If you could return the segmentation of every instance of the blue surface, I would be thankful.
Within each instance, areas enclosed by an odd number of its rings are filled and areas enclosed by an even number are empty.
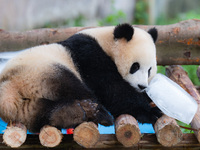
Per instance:
[[[113,126],[106,127],[101,125],[100,125],[98,127],[100,134],[115,134],[114,124]],[[154,133],[154,130],[151,124],[139,124],[139,126],[141,133]],[[6,128],[7,124],[8,123],[6,123],[0,119],[0,133],[3,133]],[[62,133],[65,134],[66,134],[66,130],[64,129],[62,129]],[[30,134],[32,133],[28,132],[26,133]]]
[[[113,126],[106,127],[101,125],[100,125],[98,127],[100,134],[115,134],[114,124]],[[143,133],[155,133],[152,125],[150,124],[141,124],[139,123],[140,132]]]

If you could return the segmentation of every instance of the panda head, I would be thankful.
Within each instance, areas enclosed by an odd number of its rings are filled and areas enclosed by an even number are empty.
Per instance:
[[[88,30],[83,32],[92,36],[95,38],[102,48],[111,58],[115,63],[119,72],[123,78],[125,80],[132,86],[138,90],[136,91],[142,92],[147,87],[150,80],[155,75],[157,71],[156,56],[156,51],[155,44],[157,37],[157,31],[154,27],[147,32],[141,29],[133,27],[128,24],[121,24],[115,27],[105,27],[93,29]]]
[[[156,73],[157,72],[156,57],[156,51],[155,44],[157,37],[157,31],[154,27],[147,32],[141,29],[137,28],[133,28],[131,25],[127,24],[121,24],[123,25],[118,25],[114,30],[113,34],[114,34],[115,45],[118,52],[118,54],[117,55],[113,57],[118,68],[118,70],[124,79],[128,82],[139,91],[143,91],[148,85],[149,82]]]

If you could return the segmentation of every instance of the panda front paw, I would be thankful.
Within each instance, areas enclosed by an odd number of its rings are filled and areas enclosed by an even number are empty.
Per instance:
[[[87,99],[88,100],[84,100],[80,101],[80,104],[83,109],[84,110],[89,121],[92,121],[96,123],[99,123],[105,126],[109,126],[113,124],[114,122],[113,116],[105,109],[106,108],[102,106],[102,105],[92,101],[93,100]]]
[[[158,119],[163,115],[162,111],[157,107],[153,107],[152,109],[151,107],[152,120],[152,124],[155,124]]]
[[[102,125],[107,126],[113,125],[114,123],[114,118],[106,109],[103,105],[99,104],[97,108],[97,111],[96,116],[94,120],[94,122],[99,123]]]
[[[136,119],[141,123],[148,123],[155,124],[156,122],[163,114],[160,110],[159,108],[155,107],[154,107],[149,110],[151,111],[141,111],[141,113],[137,115]]]

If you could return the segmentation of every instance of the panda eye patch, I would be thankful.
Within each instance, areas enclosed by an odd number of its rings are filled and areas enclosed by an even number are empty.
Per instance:
[[[130,69],[130,73],[132,74],[136,72],[138,69],[139,71],[140,66],[139,63],[135,62],[137,63],[133,63]]]
[[[151,66],[148,71],[148,77],[150,77],[150,73],[152,68]]]

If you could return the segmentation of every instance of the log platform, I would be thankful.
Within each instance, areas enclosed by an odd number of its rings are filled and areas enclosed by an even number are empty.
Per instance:
[[[141,139],[138,143],[133,146],[128,148],[123,146],[117,139],[115,135],[113,134],[101,134],[97,143],[94,147],[91,147],[91,150],[101,150],[106,149],[119,150],[136,150],[134,149],[141,150],[148,150],[152,149],[161,150],[182,150],[186,149],[189,150],[198,149],[200,148],[200,144],[196,138],[194,134],[183,134],[183,137],[181,142],[176,145],[172,147],[165,147],[158,143],[157,139],[155,134],[143,134],[141,135]],[[50,148],[42,146],[39,140],[39,135],[33,134],[28,134],[25,143],[17,149],[24,150],[29,149],[27,150],[36,149],[40,149],[40,150],[44,149],[48,150],[52,148]],[[73,135],[64,135],[61,143],[57,146],[52,149],[59,150],[74,150],[85,149],[76,143],[73,139]],[[8,150],[13,148],[6,146],[3,142],[3,136],[4,135],[0,134],[0,149],[4,149]]]

